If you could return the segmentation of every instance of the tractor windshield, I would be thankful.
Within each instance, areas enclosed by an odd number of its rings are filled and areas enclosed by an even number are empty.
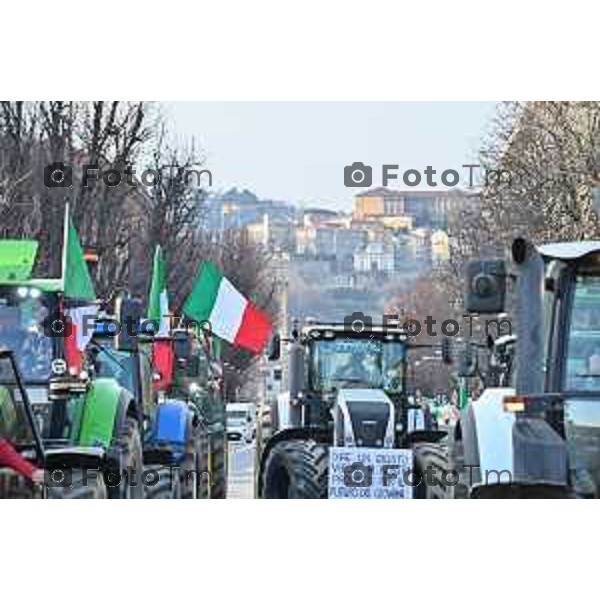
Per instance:
[[[25,410],[23,400],[17,383],[16,374],[11,360],[8,354],[0,352],[0,438],[5,439],[17,447],[29,446],[34,442],[33,431]]]
[[[311,353],[311,384],[314,390],[324,391],[336,388],[359,387],[375,389],[384,389],[391,392],[398,392],[402,390],[404,370],[405,346],[402,341],[386,341],[378,339],[343,338],[313,341]]]
[[[51,364],[53,356],[52,347],[52,338],[44,334],[44,321],[49,317],[49,311],[45,297],[38,289],[26,287],[5,287],[0,290],[0,348],[12,350],[23,380],[28,383],[48,380],[51,372]]]
[[[600,390],[600,276],[579,274],[577,278],[573,301],[568,344],[566,376],[566,388],[571,391],[588,390]]]
[[[94,359],[95,376],[115,379],[120,385],[137,397],[138,393],[135,374],[136,372],[136,356],[130,353],[116,350],[108,343],[100,343],[95,346]]]

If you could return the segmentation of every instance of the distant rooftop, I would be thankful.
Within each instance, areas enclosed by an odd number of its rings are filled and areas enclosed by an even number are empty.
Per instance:
[[[302,211],[304,215],[312,214],[328,216],[336,216],[340,215],[339,211],[329,209],[312,207],[313,208],[306,208]]]
[[[356,198],[365,197],[381,196],[385,198],[409,197],[415,197],[427,199],[447,195],[461,195],[463,196],[475,194],[473,191],[467,191],[457,188],[441,188],[436,190],[410,189],[397,189],[382,187],[375,187],[355,195]]]

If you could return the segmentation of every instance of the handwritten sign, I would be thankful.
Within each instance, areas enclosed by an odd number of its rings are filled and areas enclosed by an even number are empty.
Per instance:
[[[413,452],[408,449],[390,449],[339,447],[331,447],[329,451],[329,483],[328,488],[329,498],[336,499],[410,499],[413,495]]]

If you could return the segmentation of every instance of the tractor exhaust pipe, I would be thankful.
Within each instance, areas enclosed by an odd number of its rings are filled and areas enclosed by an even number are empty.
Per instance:
[[[304,368],[304,350],[299,342],[293,341],[289,349],[289,379],[290,401],[290,423],[292,427],[299,427],[302,423],[302,404],[300,400],[300,394],[304,387],[304,379],[305,375]]]
[[[517,285],[517,322],[518,330],[516,360],[516,389],[518,394],[543,393],[543,345],[542,341],[543,313],[542,301],[544,280],[544,261],[532,243],[522,238],[517,238],[512,244],[512,256],[518,270]]]

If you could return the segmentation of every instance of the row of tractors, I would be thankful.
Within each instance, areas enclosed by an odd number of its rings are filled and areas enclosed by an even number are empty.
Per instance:
[[[499,315],[503,317],[509,300],[517,335],[500,335],[483,344],[468,341],[465,349],[450,345],[447,337],[437,351],[443,361],[457,364],[460,377],[473,377],[475,369],[486,387],[478,399],[465,402],[455,423],[445,431],[430,427],[422,407],[407,393],[407,356],[418,344],[400,327],[326,323],[311,323],[293,329],[288,339],[275,339],[268,358],[279,362],[283,343],[289,360],[286,391],[260,409],[255,493],[261,498],[483,498],[600,497],[600,241],[549,244],[537,247],[522,238],[513,242],[510,260],[474,261],[467,266],[464,306],[470,315]],[[476,369],[473,348],[485,355]],[[399,486],[400,471],[411,473]]]
[[[122,292],[108,302],[96,301],[90,292],[91,280],[73,225],[66,219],[62,274],[58,279],[35,278],[37,242],[30,240],[0,240],[0,436],[46,473],[44,485],[34,485],[5,470],[0,472],[0,494],[5,497],[96,498],[202,499],[226,497],[227,475],[223,373],[214,338],[202,327],[190,327],[182,318],[161,332],[143,327],[148,310],[141,301]]]

